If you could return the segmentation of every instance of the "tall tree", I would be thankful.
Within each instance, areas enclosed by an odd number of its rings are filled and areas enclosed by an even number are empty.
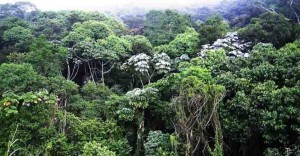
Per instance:
[[[67,57],[67,49],[61,46],[57,45],[54,44],[47,41],[45,36],[41,36],[35,40],[32,44],[30,48],[30,52],[25,56],[25,62],[32,64],[36,71],[37,71],[44,76],[55,76],[62,75],[64,68],[63,66],[65,61]]]
[[[191,26],[191,20],[189,16],[188,15],[179,13],[175,11],[169,10],[165,10],[167,11],[151,11],[146,15],[146,19],[144,25],[144,34],[150,41],[154,46],[163,45],[161,44],[166,44],[173,40],[177,34],[182,33],[183,33],[185,29],[187,26]]]
[[[127,92],[126,96],[128,96],[130,103],[130,104],[134,109],[136,116],[136,123],[138,127],[137,130],[137,134],[136,147],[134,156],[138,156],[142,155],[143,144],[144,140],[144,133],[145,129],[144,124],[144,109],[148,107],[149,103],[149,102],[155,95],[157,91],[156,89],[150,87],[148,88],[142,88],[144,89],[137,88],[131,91]]]
[[[145,84],[150,84],[154,75],[161,74],[165,74],[171,71],[171,61],[170,57],[166,54],[165,53],[157,54],[154,55],[153,58],[143,53],[140,54],[136,55],[135,55],[128,59],[126,63],[123,64],[123,68],[126,70],[134,69],[135,72],[133,73],[137,75],[143,87],[147,85]],[[144,79],[148,80],[146,81],[148,82],[144,83]]]
[[[189,56],[196,56],[197,50],[197,45],[199,41],[199,34],[193,28],[187,27],[184,33],[179,34],[175,37],[176,38],[169,43],[169,44],[156,47],[155,48],[154,50],[158,52],[162,52],[166,53],[172,57],[173,58],[179,57],[185,54]]]
[[[33,39],[34,37],[31,30],[29,29],[24,28],[20,26],[17,26],[3,32],[3,39],[7,46],[11,46],[16,48],[17,51],[23,52],[28,51],[28,46]]]
[[[229,25],[224,21],[223,20],[221,16],[215,16],[217,17],[212,17],[208,19],[203,23],[199,25],[199,45],[210,44],[211,44],[218,39],[219,39],[225,36],[229,28]]]
[[[259,18],[256,18],[252,19],[251,24],[239,30],[238,33],[241,38],[250,40],[254,42],[255,43],[262,42],[267,43],[271,43],[276,47],[278,48],[289,42],[293,41],[292,34],[293,28],[291,23],[282,15],[280,13],[280,15],[273,13],[264,13],[266,14],[262,14]]]

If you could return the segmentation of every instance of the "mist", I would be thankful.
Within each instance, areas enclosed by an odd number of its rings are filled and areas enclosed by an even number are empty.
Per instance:
[[[64,10],[85,10],[112,11],[136,8],[147,9],[177,9],[186,7],[197,6],[210,6],[219,4],[223,0],[50,0],[52,1],[46,0],[25,0],[26,2],[30,2],[36,5],[40,9],[44,11],[53,10],[53,11]],[[0,0],[0,3],[15,3],[21,0]]]

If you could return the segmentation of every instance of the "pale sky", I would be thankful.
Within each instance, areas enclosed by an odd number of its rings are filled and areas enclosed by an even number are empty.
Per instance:
[[[28,1],[36,5],[39,9],[44,10],[79,10],[77,9],[84,10],[97,10],[101,9],[105,10],[120,9],[125,9],[126,7],[130,7],[153,8],[161,9],[170,8],[175,8],[189,6],[193,6],[197,5],[200,6],[216,4],[222,0],[0,0],[0,3],[13,3],[19,1]]]

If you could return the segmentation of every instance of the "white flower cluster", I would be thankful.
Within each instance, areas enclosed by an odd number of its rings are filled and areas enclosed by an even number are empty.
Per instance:
[[[160,54],[155,54],[152,60],[154,62],[155,66],[155,68],[158,72],[159,73],[168,73],[171,69],[171,62],[170,64],[171,60],[170,58],[166,53],[162,53]]]
[[[181,55],[179,59],[185,61],[186,61],[190,60],[189,56],[186,54],[182,54],[184,55]]]
[[[123,69],[128,67],[129,66],[133,66],[135,70],[136,71],[143,74],[148,73],[148,74],[154,71],[154,69],[157,70],[157,73],[168,73],[171,69],[171,60],[169,56],[166,53],[156,54],[152,58],[149,56],[143,53],[140,54],[136,55],[135,55],[128,59],[128,60],[122,67]]]
[[[202,48],[201,52],[198,53],[199,56],[205,57],[206,53],[206,51],[211,50],[223,49],[227,51],[227,53],[229,56],[238,57],[249,57],[250,51],[253,45],[253,43],[243,40],[239,39],[237,32],[229,32],[224,38],[216,40],[212,45],[208,44],[202,46]]]
[[[135,88],[134,90],[127,92],[126,96],[130,99],[130,105],[131,105],[138,108],[146,108],[148,105],[148,101],[156,94],[158,90],[154,88],[148,87],[150,88],[145,88],[141,89],[139,88]]]
[[[140,54],[136,55],[135,55],[130,58],[129,57],[128,64],[129,65],[135,66],[134,67],[136,72],[137,71],[143,73],[145,73],[149,71],[150,67],[150,61],[151,57],[143,53]]]
[[[156,93],[157,91],[157,89],[149,87],[150,88],[146,88],[140,89],[142,88],[136,88],[130,91],[128,91],[126,95],[131,99],[134,100],[139,100],[139,101],[147,99],[147,97],[148,97]]]

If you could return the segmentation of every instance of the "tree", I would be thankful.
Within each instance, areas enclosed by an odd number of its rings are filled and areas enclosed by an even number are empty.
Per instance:
[[[170,137],[171,137],[170,134],[165,134],[160,131],[150,131],[147,138],[147,142],[145,144],[145,156],[151,156],[172,155],[172,147]]]
[[[51,41],[54,40],[60,41],[66,34],[67,36],[67,28],[68,30],[67,24],[67,20],[59,14],[52,18],[48,17],[38,17],[36,23],[35,32],[36,36],[44,35],[48,38],[47,39]]]
[[[148,87],[150,88],[142,88],[144,89],[137,88],[133,90],[126,93],[126,95],[129,99],[129,103],[134,109],[136,116],[136,123],[138,127],[137,130],[137,136],[135,154],[133,155],[137,156],[140,156],[142,153],[144,138],[144,130],[145,132],[144,123],[144,109],[148,107],[149,102],[155,95],[157,91],[155,88]]]
[[[187,28],[184,33],[180,34],[177,35],[174,40],[169,43],[169,44],[156,47],[155,48],[156,51],[160,52],[164,52],[171,56],[173,58],[183,56],[181,55],[186,54],[190,56],[195,56],[197,52],[197,45],[199,41],[199,34],[192,28]]]
[[[243,151],[255,155],[259,155],[266,151],[275,150],[282,154],[286,152],[284,148],[295,149],[295,154],[298,147],[298,141],[291,139],[300,136],[295,128],[300,126],[297,120],[299,107],[296,104],[299,99],[299,82],[296,80],[299,75],[298,69],[299,55],[298,47],[299,43],[297,42],[289,44],[277,51],[271,44],[259,44],[254,47],[250,57],[246,59],[243,58],[225,61],[224,67],[226,67],[226,71],[216,77],[218,83],[223,85],[227,88],[227,93],[224,99],[224,103],[221,107],[220,111],[223,127],[225,140],[228,142],[240,143],[242,145],[234,147]]]
[[[261,42],[266,43],[271,43],[277,48],[281,47],[285,44],[292,41],[292,28],[293,28],[291,24],[284,16],[280,14],[270,13],[264,13],[266,14],[262,14],[259,18],[255,18],[251,20],[251,24],[246,27],[239,30],[238,33],[239,36],[244,39],[247,39],[255,43]]]
[[[85,70],[87,69],[89,73],[86,72],[86,76],[94,82],[96,81],[97,73],[101,73],[101,80],[103,84],[105,83],[104,79],[104,75],[109,73],[112,69],[117,61],[131,50],[131,44],[127,41],[119,37],[115,36],[110,28],[105,21],[95,21],[91,20],[81,23],[75,23],[73,26],[73,31],[70,32],[69,35],[64,38],[64,43],[71,48],[70,60],[72,60],[76,63],[73,69],[78,69],[80,64],[83,63]],[[109,20],[108,24],[114,23],[111,18],[107,20]],[[97,67],[100,66],[100,68]]]
[[[183,137],[185,142],[185,155],[188,156],[195,155],[195,153],[201,151],[199,148],[208,145],[209,140],[208,131],[207,133],[208,127],[213,127],[213,128],[217,134],[221,128],[217,109],[223,97],[225,90],[223,86],[213,84],[213,80],[208,70],[207,70],[192,66],[182,71],[181,75],[177,77],[180,78],[177,83],[179,83],[177,87],[179,87],[178,95],[172,99],[173,103],[173,107],[176,113],[175,122],[175,131],[178,137]],[[219,141],[217,142],[222,142],[222,136],[223,135],[219,134],[218,138],[214,138]],[[201,149],[205,151],[205,148]]]
[[[151,60],[151,57],[143,53],[140,54],[136,55],[135,55],[128,59],[128,60],[124,65],[123,63],[123,68],[128,69],[126,70],[133,68],[135,72],[135,74],[137,74],[143,87],[145,86],[144,83],[143,79],[144,77],[147,79],[147,83],[150,84],[152,79],[155,74],[164,74],[168,73],[171,69],[171,62],[170,58],[167,54],[163,53],[159,54],[155,54]]]
[[[150,85],[152,87],[158,88],[158,95],[160,95],[160,99],[168,103],[168,108],[164,111],[167,116],[167,121],[171,122],[174,129],[176,138],[181,143],[176,143],[175,147],[179,146],[175,152],[175,153],[179,153],[183,152],[187,155],[195,155],[200,152],[209,153],[211,144],[207,143],[214,141],[216,145],[215,149],[223,144],[221,125],[219,117],[218,109],[225,93],[225,89],[222,85],[217,85],[209,70],[202,68],[197,65],[195,65],[191,62],[189,66],[180,65],[179,73],[174,73]],[[218,136],[213,139],[213,136]],[[218,135],[213,135],[217,133]]]
[[[55,95],[59,98],[59,101],[57,103],[58,108],[64,111],[64,122],[62,123],[63,125],[61,129],[61,133],[64,134],[65,134],[67,122],[67,109],[69,106],[71,96],[78,93],[78,85],[73,82],[74,81],[67,80],[63,77],[61,76],[58,76],[54,77],[49,77],[47,80],[47,88],[49,91],[51,93]]]
[[[12,46],[16,47],[19,51],[24,52],[28,50],[28,43],[32,40],[34,36],[32,34],[31,30],[24,28],[20,26],[17,26],[5,31],[4,31],[3,35],[3,39],[6,43],[8,46]]]
[[[90,37],[96,40],[101,39],[103,39],[107,37],[111,34],[112,34],[112,30],[110,29],[108,25],[102,22],[96,21],[85,21],[87,22],[80,23],[76,23],[72,26],[74,30],[78,29],[80,28],[89,30],[93,33]]]
[[[82,96],[81,98],[87,101],[87,103],[81,113],[82,115],[88,118],[99,118],[99,117],[103,118],[107,118],[104,114],[105,114],[106,106],[104,105],[103,104],[108,100],[110,95],[113,95],[113,92],[107,87],[102,84],[96,83],[96,84],[92,82],[88,82],[81,88]]]
[[[288,1],[287,1],[289,8],[290,6],[291,11],[294,15],[294,17],[299,25],[300,23],[300,17],[299,12],[300,6],[299,1],[295,0],[290,0]]]
[[[111,17],[106,17],[108,18],[104,20],[103,23],[107,25],[112,31],[115,35],[120,36],[124,35],[127,29],[127,26],[125,25],[121,22]]]
[[[42,84],[42,81],[43,77],[37,74],[33,69],[31,65],[27,64],[12,64],[2,63],[0,67],[0,95],[7,91],[12,91],[15,93],[22,93],[32,91],[34,91],[40,88]]]
[[[8,17],[17,17],[21,19],[24,19],[31,15],[34,15],[38,10],[36,6],[29,2],[17,2],[13,4],[9,3],[0,5],[0,19],[2,19]]]
[[[131,43],[132,47],[132,51],[131,55],[136,55],[142,53],[144,53],[148,55],[152,55],[153,51],[152,53],[152,48],[153,48],[151,43],[150,42],[145,36],[137,35],[136,36],[126,35],[127,36],[123,36],[121,37],[127,40]]]
[[[101,62],[100,61],[101,67],[101,80],[104,85],[104,74],[105,74],[109,73],[114,66],[114,64],[122,58],[123,58],[128,55],[128,54],[132,49],[132,45],[128,41],[118,37],[114,36],[109,36],[107,39],[98,41],[98,46],[103,47],[105,51],[109,52],[101,54],[101,49],[98,54],[95,55],[97,60],[98,58]],[[105,70],[105,66],[110,63],[110,67],[109,68]]]
[[[104,39],[96,41],[89,39],[87,39],[79,43],[74,47],[72,55],[76,58],[87,64],[91,80],[96,83],[95,76],[97,76],[97,72],[101,74],[101,81],[104,85],[105,83],[105,79],[104,75],[110,72],[114,66],[116,62],[120,60],[122,57],[126,56],[129,51],[131,51],[131,44],[127,41],[123,39],[113,35],[112,35]],[[99,65],[100,67],[96,66]]]
[[[8,91],[1,95],[2,97],[0,103],[0,120],[2,124],[7,126],[1,126],[1,130],[0,135],[1,137],[0,142],[1,146],[0,151],[3,151],[4,143],[8,142],[9,137],[11,132],[15,131],[17,126],[17,131],[15,132],[15,136],[20,141],[13,143],[13,149],[20,149],[15,152],[15,154],[20,155],[25,155],[29,153],[28,151],[30,147],[33,148],[30,152],[34,153],[38,153],[42,146],[44,146],[50,137],[55,133],[54,122],[55,103],[57,102],[57,98],[54,95],[50,94],[45,90],[34,92],[28,92],[20,94],[15,94],[14,92]],[[23,141],[31,145],[24,147]]]
[[[199,26],[199,44],[200,46],[206,44],[211,44],[218,39],[219,39],[225,36],[229,28],[228,24],[224,21],[223,20],[221,16],[215,16],[217,17],[212,17],[208,19],[203,23],[202,22]]]
[[[266,0],[262,1],[257,1],[255,5],[257,7],[265,12],[276,14],[280,14],[284,15],[287,19],[290,19],[299,24],[300,20],[299,15],[299,1],[297,0],[275,0],[273,1],[269,0]]]
[[[73,30],[63,39],[63,41],[67,46],[71,47],[84,40],[88,38],[94,39],[95,41],[99,39],[103,39],[113,34],[112,30],[110,29],[108,25],[107,26],[104,22],[98,21],[94,21],[90,20],[92,21],[86,21],[82,23],[75,23],[72,27]]]
[[[240,0],[238,1],[224,1],[224,3],[220,3],[219,7],[218,7],[217,11],[224,19],[228,20],[231,27],[235,27],[239,28],[244,27],[250,23],[251,19],[256,17],[265,12],[265,11],[261,9],[255,5],[256,2],[260,2],[264,3],[265,0],[259,0],[261,1],[253,0]],[[277,0],[272,0],[273,2]]]
[[[54,135],[48,143],[44,148],[50,153],[48,154],[54,155],[58,153],[67,153],[67,155],[82,155],[85,150],[92,152],[97,152],[93,147],[84,149],[84,146],[86,143],[97,142],[98,145],[101,144],[101,147],[106,147],[106,150],[113,151],[116,155],[125,156],[131,152],[131,148],[128,143],[127,139],[123,137],[125,132],[123,128],[117,125],[117,122],[114,120],[101,120],[98,118],[88,118],[75,116],[73,113],[67,112],[67,122],[66,133],[62,135],[64,136],[66,141],[59,145],[59,139],[62,140],[60,136]],[[60,129],[62,125],[64,114],[59,111],[56,115],[56,128]],[[69,147],[64,148],[65,144]],[[61,149],[61,151],[58,150]]]
[[[113,152],[107,149],[107,147],[103,146],[99,143],[95,142],[89,142],[84,145],[83,152],[83,156],[115,156],[117,155]]]
[[[0,22],[0,34],[1,38],[0,36],[1,49],[4,45],[3,37],[3,33],[7,30],[11,29],[15,27],[19,27],[17,26],[24,28],[24,29],[28,29],[28,28],[30,24],[26,21],[16,17],[6,17],[8,18],[1,19]]]
[[[151,43],[155,46],[166,44],[167,44],[174,39],[177,34],[182,33],[183,33],[186,27],[191,25],[191,20],[189,16],[185,14],[181,14],[175,11],[167,10],[165,11],[151,11],[146,15],[146,19],[144,25],[144,35],[149,39]]]
[[[30,52],[25,56],[25,62],[32,64],[36,71],[40,73],[41,75],[46,76],[55,76],[62,75],[63,67],[64,63],[67,58],[67,49],[61,46],[56,45],[47,41],[45,36],[41,36],[35,40],[32,44],[30,48]]]

